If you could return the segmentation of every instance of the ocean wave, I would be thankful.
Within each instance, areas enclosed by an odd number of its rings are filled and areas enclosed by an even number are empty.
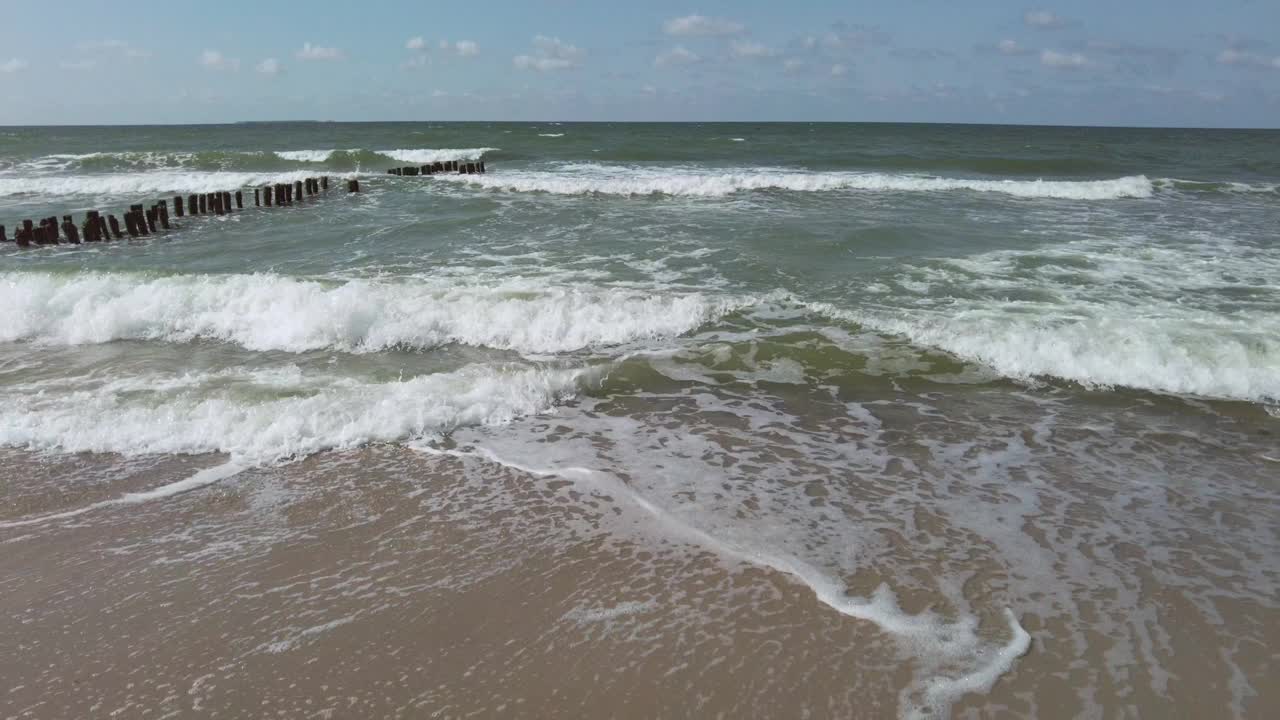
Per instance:
[[[285,151],[275,151],[275,155],[285,160],[304,162],[324,162],[330,159],[337,150],[307,150]]]
[[[260,172],[195,171],[155,171],[138,173],[117,173],[67,176],[54,175],[18,178],[0,177],[0,197],[29,196],[133,196],[150,193],[200,193],[277,183],[294,182],[311,177],[316,173],[309,171]]]
[[[1189,180],[1173,178],[1160,178],[1152,182],[1157,189],[1185,192],[1216,193],[1276,194],[1280,192],[1280,183],[1267,183],[1253,184],[1230,181],[1209,181]]]
[[[391,382],[368,382],[346,377],[317,375],[294,367],[267,371],[236,368],[208,373],[141,375],[103,380],[67,380],[67,386],[51,391],[47,382],[35,387],[7,386],[0,397],[0,445],[72,452],[109,452],[131,455],[162,453],[196,454],[218,452],[230,454],[235,462],[261,464],[283,461],[325,450],[351,448],[378,442],[391,442],[447,432],[466,425],[497,425],[546,411],[574,395],[591,370],[499,365],[469,365],[459,370]]]
[[[966,191],[1003,194],[1016,197],[1097,200],[1150,197],[1153,192],[1153,183],[1143,175],[1103,180],[1060,181],[1056,180],[991,180],[874,173],[834,172],[804,172],[776,169],[757,169],[703,170],[691,168],[662,169],[599,165],[569,165],[550,171],[508,171],[498,175],[441,176],[443,180],[497,190],[573,195],[593,194],[631,196],[659,195],[709,197],[720,197],[746,191],[776,190],[800,192],[860,191],[873,192],[927,192]]]
[[[373,352],[398,347],[429,348],[449,344],[473,345],[538,354],[620,345],[646,339],[679,336],[752,301],[748,299],[713,298],[699,293],[657,294],[625,289],[544,287],[525,283],[491,287],[419,281],[397,283],[374,281],[323,282],[272,275],[182,276],[160,277],[99,273],[68,275],[17,272],[0,274],[0,341],[27,341],[59,345],[95,344],[123,340],[178,342],[208,339],[237,344],[248,349],[299,352],[325,348],[353,352]]]
[[[1185,317],[1145,317],[1117,313],[1113,315],[1022,314],[995,308],[972,308],[947,314],[845,310],[826,303],[804,303],[807,307],[825,316],[853,323],[882,333],[899,336],[916,346],[941,350],[971,362],[986,366],[1015,381],[1051,377],[1093,388],[1122,387],[1171,394],[1266,403],[1280,400],[1280,332],[1249,331],[1245,324],[1228,322],[1214,324]]]
[[[382,166],[395,162],[424,164],[430,162],[453,160],[477,160],[498,148],[433,148],[370,150],[352,148],[344,149],[249,150],[161,151],[127,151],[72,154],[51,154],[16,163],[6,170],[6,174],[43,176],[58,173],[91,172],[95,173],[159,171],[181,169],[216,171],[266,171],[295,169],[298,163],[327,165],[334,168],[355,168],[363,165]]]
[[[447,149],[413,149],[379,150],[378,154],[385,156],[393,160],[414,164],[423,164],[431,162],[441,162],[449,160],[480,160],[486,153],[499,151],[498,148],[481,147],[481,148]]]

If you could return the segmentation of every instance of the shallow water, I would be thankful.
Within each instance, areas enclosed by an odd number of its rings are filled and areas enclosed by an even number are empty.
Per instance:
[[[623,637],[552,626],[536,641],[511,630],[512,642],[557,644],[556,663],[583,657],[636,683],[655,682],[705,715],[812,715],[1269,716],[1280,704],[1272,689],[1280,559],[1280,242],[1275,238],[1280,162],[1276,132],[861,125],[258,124],[225,127],[8,129],[0,139],[0,222],[125,206],[166,196],[318,175],[360,176],[364,193],[333,191],[305,205],[183,220],[180,231],[135,242],[0,250],[0,441],[7,449],[0,541],[14,549],[2,577],[35,582],[7,608],[20,615],[58,587],[64,551],[86,564],[120,544],[144,591],[129,602],[141,609],[170,601],[172,628],[196,607],[161,597],[164,538],[195,519],[210,532],[183,536],[191,569],[221,580],[271,584],[312,562],[290,556],[277,572],[256,560],[348,527],[334,514],[422,499],[413,477],[445,498],[413,522],[463,539],[383,546],[368,537],[326,563],[409,562],[393,549],[440,555],[429,582],[454,587],[475,573],[527,584],[495,547],[520,542],[558,577],[600,600],[584,606],[571,593],[501,616],[621,624]],[[362,602],[315,585],[298,598],[358,643],[415,613],[440,613],[449,600],[408,595]],[[233,646],[210,649],[197,628],[183,636],[244,678],[256,642],[323,663],[344,645],[287,640],[296,620],[269,612]],[[250,497],[272,486],[326,497],[308,523],[248,505],[205,517],[209,497]],[[528,689],[542,682],[532,665],[509,666],[510,649],[456,642],[478,667]],[[387,646],[369,646],[339,684],[363,697],[369,680],[408,668]],[[392,165],[484,157],[485,176],[387,177]],[[628,714],[620,697],[573,692],[528,713]],[[401,682],[453,713],[489,708],[455,680],[435,692],[411,674]],[[749,683],[751,703],[698,687],[684,653],[713,657],[719,684]],[[121,601],[104,588],[49,612],[48,623],[71,621]],[[76,664],[66,647],[28,622],[24,643],[54,642],[48,662]],[[55,686],[21,671],[34,718]],[[652,580],[641,590],[584,568],[594,562]],[[262,531],[260,545],[227,544],[245,522]],[[475,535],[493,522],[519,532],[498,542]],[[738,633],[763,633],[764,646],[721,645]],[[417,707],[396,696],[368,712]],[[573,517],[552,528],[536,521],[544,512]],[[396,573],[370,571],[375,586]]]

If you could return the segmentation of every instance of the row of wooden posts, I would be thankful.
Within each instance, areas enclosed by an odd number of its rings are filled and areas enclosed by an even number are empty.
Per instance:
[[[474,162],[461,162],[455,160],[451,161],[439,161],[418,167],[413,166],[388,169],[388,174],[399,176],[408,176],[431,175],[447,172],[451,172],[459,174],[478,174],[486,172],[484,161]]]
[[[98,210],[87,211],[83,224],[77,227],[72,215],[64,215],[61,224],[56,217],[41,219],[38,224],[29,219],[16,228],[12,241],[21,247],[67,243],[96,242],[122,238],[127,234],[131,239],[171,229],[168,200],[161,200],[147,209],[141,204],[132,205],[124,215],[124,232],[114,213],[103,217]],[[236,190],[173,197],[173,209],[177,217],[211,214],[224,215],[244,208],[244,193]],[[329,178],[325,176],[288,183],[280,183],[252,190],[254,206],[287,206],[329,190]],[[353,178],[347,181],[348,193],[360,193],[359,181]],[[0,242],[11,241],[4,226],[0,224]]]

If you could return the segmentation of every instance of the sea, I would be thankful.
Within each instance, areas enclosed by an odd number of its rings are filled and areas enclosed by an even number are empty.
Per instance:
[[[1280,154],[1280,131],[880,124],[435,123],[431,122],[0,128],[0,520],[0,717],[820,717],[1261,718],[1280,714]],[[223,215],[171,217],[174,229],[138,239],[18,248],[12,234],[23,219],[103,212],[224,189],[246,191],[245,207]],[[285,207],[253,207],[252,189],[327,175],[330,189]],[[487,173],[397,177],[387,170],[448,160],[484,161]]]

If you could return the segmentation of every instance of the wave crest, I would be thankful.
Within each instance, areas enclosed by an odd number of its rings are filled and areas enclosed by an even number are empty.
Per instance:
[[[643,339],[678,336],[751,301],[713,298],[699,294],[656,294],[624,289],[552,288],[537,286],[460,286],[422,281],[398,283],[361,280],[324,282],[266,275],[144,277],[120,274],[55,275],[44,273],[9,273],[0,275],[0,341],[27,341],[63,345],[92,344],[126,339],[177,342],[209,339],[238,344],[248,349],[299,352],[326,348],[354,352],[373,352],[396,347],[428,348],[453,343],[532,353],[552,353],[626,344]]]

